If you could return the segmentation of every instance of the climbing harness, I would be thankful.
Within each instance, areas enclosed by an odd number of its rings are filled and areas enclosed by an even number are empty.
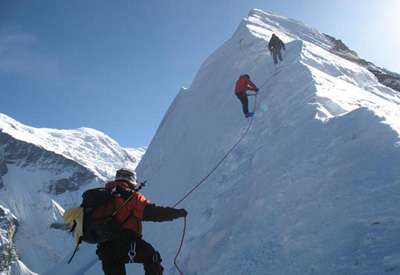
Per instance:
[[[130,250],[128,251],[129,263],[133,263],[134,262],[134,258],[136,255],[136,240],[135,242],[131,242],[130,245]]]

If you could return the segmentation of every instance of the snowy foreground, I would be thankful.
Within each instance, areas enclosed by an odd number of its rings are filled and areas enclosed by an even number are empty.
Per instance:
[[[166,114],[137,170],[141,179],[148,179],[148,186],[143,192],[151,200],[161,205],[172,205],[213,168],[246,129],[248,121],[243,117],[239,103],[233,93],[234,83],[240,74],[248,73],[260,88],[254,120],[248,135],[204,185],[180,205],[189,210],[187,235],[179,262],[186,275],[265,275],[344,275],[361,274],[365,275],[400,274],[400,218],[398,214],[400,190],[400,98],[399,93],[379,83],[376,77],[365,67],[339,56],[333,52],[334,42],[325,35],[296,21],[254,9],[242,22],[233,36],[204,62],[190,88],[181,90]],[[72,132],[68,139],[72,147],[56,143],[58,131],[44,137],[40,132],[31,134],[35,137],[34,144],[47,144],[53,135],[55,143],[45,149],[62,155],[90,171],[94,176],[86,186],[57,195],[57,202],[39,198],[44,172],[13,172],[16,167],[9,166],[10,174],[19,180],[1,191],[1,203],[6,202],[10,193],[16,195],[6,205],[19,220],[33,219],[27,229],[21,224],[21,233],[16,233],[16,246],[22,250],[21,259],[29,268],[42,274],[89,275],[102,274],[93,246],[83,245],[70,266],[65,263],[72,250],[72,240],[65,231],[49,231],[34,221],[45,204],[49,211],[48,219],[57,220],[62,207],[77,201],[80,193],[98,179],[103,179],[114,167],[103,167],[111,153],[97,142],[91,148],[95,154],[106,153],[99,159],[87,159],[88,154],[74,158],[75,154],[68,154],[76,141]],[[167,275],[178,274],[171,264],[181,237],[182,223],[178,221],[170,223],[145,224],[144,238],[149,241],[161,252]],[[274,31],[286,44],[283,63],[275,67],[265,45]],[[54,248],[54,265],[49,264],[49,255],[44,260],[40,248],[45,244]],[[142,274],[141,266],[131,265],[128,269],[131,274]],[[30,274],[22,267],[13,274]],[[89,136],[85,139],[88,148],[93,141]],[[114,160],[121,160],[119,153],[113,152]],[[31,186],[28,191],[22,191],[22,184]],[[81,129],[77,136],[84,135],[89,130]],[[28,230],[38,230],[28,238]],[[26,132],[16,129],[15,136]],[[25,247],[27,240],[31,248]]]

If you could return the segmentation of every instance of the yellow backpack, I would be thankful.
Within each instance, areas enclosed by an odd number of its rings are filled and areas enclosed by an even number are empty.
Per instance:
[[[82,236],[83,236],[83,216],[84,210],[83,212],[83,207],[77,207],[66,210],[64,214],[64,222],[70,225],[71,228],[71,232],[73,232],[74,237],[77,244],[79,244]]]

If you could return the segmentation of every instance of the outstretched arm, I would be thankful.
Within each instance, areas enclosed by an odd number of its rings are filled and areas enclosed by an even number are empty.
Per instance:
[[[248,88],[249,90],[258,91],[258,89],[254,83],[252,81],[248,80]]]
[[[171,221],[178,218],[184,217],[188,214],[187,213],[185,209],[177,209],[169,207],[164,207],[158,206],[154,204],[147,204],[145,208],[144,207],[143,217],[143,221],[151,221],[158,222],[167,221]]]

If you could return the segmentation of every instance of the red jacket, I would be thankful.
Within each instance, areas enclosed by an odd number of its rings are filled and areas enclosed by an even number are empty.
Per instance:
[[[116,221],[120,224],[122,224],[122,228],[136,232],[140,237],[142,230],[142,223],[144,211],[145,207],[150,203],[141,193],[137,192],[133,192],[133,198],[124,206],[118,211],[115,217]],[[99,211],[95,211],[94,215],[97,214],[100,216],[107,216],[112,213],[122,205],[127,200],[121,196],[116,196],[113,200]],[[129,189],[130,186],[126,182],[122,181],[114,181],[106,183],[105,188],[110,190],[114,189],[118,187],[125,189]]]
[[[236,81],[235,92],[238,93],[243,93],[247,91],[247,90],[251,90],[255,91],[257,88],[255,84],[250,80],[248,76],[244,75],[241,75],[239,79]]]
[[[115,217],[116,221],[120,224],[122,224],[122,228],[134,232],[136,237],[140,237],[142,232],[142,221],[157,221],[155,222],[167,221],[182,217],[181,210],[168,207],[163,207],[153,204],[140,193],[132,190],[128,183],[119,180],[117,181],[113,181],[106,183],[105,188],[113,191],[114,199],[105,206],[97,209],[93,214],[93,219],[103,219],[110,216],[115,210],[119,209],[117,213]],[[129,196],[134,195],[125,206],[118,208],[123,205]]]

